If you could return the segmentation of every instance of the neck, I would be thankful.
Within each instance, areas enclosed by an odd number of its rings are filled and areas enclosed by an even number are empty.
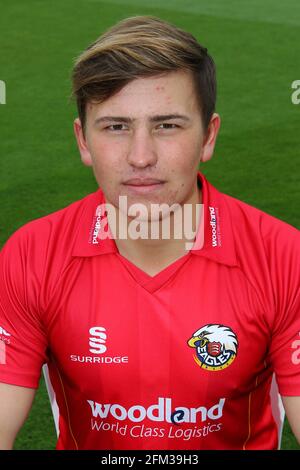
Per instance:
[[[181,206],[181,210],[176,211],[156,222],[133,222],[137,232],[141,231],[142,227],[148,227],[143,232],[147,237],[134,239],[129,236],[125,239],[120,238],[116,236],[115,241],[120,254],[148,273],[153,275],[186,254],[190,250],[196,235],[200,220],[199,219],[200,210],[198,204],[202,204],[202,194],[201,190],[196,183],[193,193]],[[127,234],[132,220],[128,216],[125,220],[127,224]],[[117,209],[117,217],[119,220],[119,214]],[[188,212],[185,211],[188,206]],[[108,223],[110,224],[109,219],[108,215]]]

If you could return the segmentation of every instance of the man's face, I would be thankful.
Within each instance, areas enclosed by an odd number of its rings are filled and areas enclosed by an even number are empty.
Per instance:
[[[200,112],[191,75],[183,71],[176,71],[164,75],[147,78],[139,78],[132,81],[113,96],[100,104],[87,104],[86,132],[84,138],[79,119],[76,118],[74,127],[83,163],[92,166],[98,184],[104,192],[107,202],[119,208],[119,196],[127,196],[127,205],[143,202],[150,210],[150,204],[165,204],[171,205],[175,203],[182,205],[192,200],[197,192],[197,172],[200,161],[207,160],[211,157],[219,124],[218,115],[214,115],[215,123],[205,136]]]

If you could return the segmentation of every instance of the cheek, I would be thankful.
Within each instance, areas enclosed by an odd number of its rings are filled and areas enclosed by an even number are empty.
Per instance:
[[[112,175],[118,174],[120,170],[120,160],[119,155],[112,145],[104,141],[92,146],[91,151],[93,163],[93,167],[97,177],[103,180],[108,178],[111,179]]]
[[[173,175],[176,173],[183,175],[191,175],[191,171],[195,170],[196,171],[200,162],[200,151],[201,147],[195,142],[184,140],[179,142],[175,145],[171,145],[166,149],[168,156],[167,166],[170,170]]]

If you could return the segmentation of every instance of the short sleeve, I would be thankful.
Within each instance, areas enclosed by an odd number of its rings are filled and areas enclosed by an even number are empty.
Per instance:
[[[275,309],[274,321],[272,328],[272,338],[270,348],[270,360],[273,366],[275,372],[280,394],[284,396],[300,396],[300,291],[299,287],[300,283],[300,232],[293,227],[284,224],[282,229],[274,234],[269,234],[270,238],[265,241],[268,243],[268,254],[270,273],[272,283]]]
[[[0,253],[0,382],[33,388],[37,388],[43,363],[47,362],[47,338],[41,321],[38,303],[40,288],[42,265],[38,248],[30,238],[30,232],[25,225],[11,236]]]

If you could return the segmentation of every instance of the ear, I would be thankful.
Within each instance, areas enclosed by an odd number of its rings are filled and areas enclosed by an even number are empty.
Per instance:
[[[204,140],[202,148],[200,161],[205,162],[211,159],[212,158],[215,145],[219,129],[221,124],[221,120],[219,115],[216,113],[214,113],[210,121]]]
[[[81,160],[84,165],[88,166],[92,166],[92,158],[89,150],[87,144],[83,129],[81,122],[79,118],[74,119],[74,131],[77,142],[78,148],[81,156]]]

